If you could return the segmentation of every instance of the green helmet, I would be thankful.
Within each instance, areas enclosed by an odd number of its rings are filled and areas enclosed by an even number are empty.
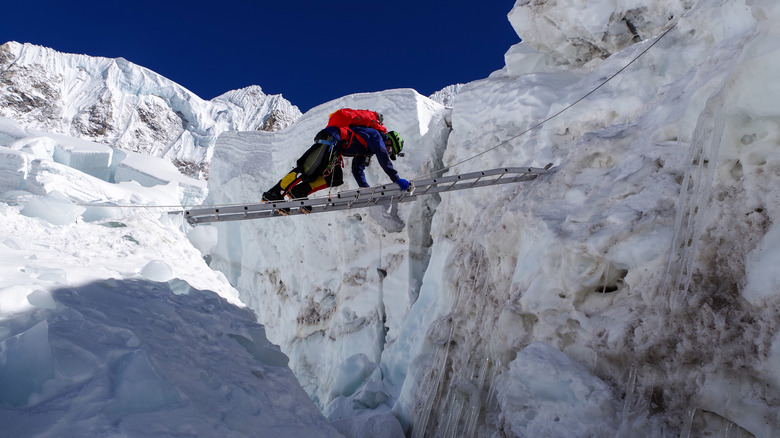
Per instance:
[[[391,146],[388,150],[389,155],[391,160],[395,160],[397,156],[404,156],[402,152],[404,142],[399,133],[390,130],[387,134]]]

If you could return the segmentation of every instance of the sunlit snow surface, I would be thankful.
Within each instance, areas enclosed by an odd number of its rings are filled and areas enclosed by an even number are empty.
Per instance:
[[[774,437],[780,433],[780,285],[778,277],[780,142],[780,86],[780,5],[772,0],[730,1],[517,2],[508,18],[525,42],[507,49],[506,67],[483,80],[452,87],[438,96],[451,109],[407,89],[348,96],[312,109],[291,126],[276,132],[226,132],[216,141],[207,198],[203,183],[180,177],[168,163],[0,118],[0,423],[15,436],[257,436],[338,436],[427,436],[745,436]],[[254,202],[290,168],[334,110],[342,106],[375,109],[406,139],[406,156],[394,162],[402,178],[413,179],[455,164],[449,174],[508,166],[556,166],[553,173],[530,183],[442,194],[400,206],[192,227],[157,206]],[[567,107],[637,57],[674,22],[676,27],[625,71],[577,105],[528,134],[524,130]],[[376,161],[366,172],[371,185],[388,182]],[[356,187],[348,174],[346,188]]]
[[[242,305],[236,292],[221,273],[209,269],[202,256],[216,241],[207,228],[190,231],[190,240],[181,230],[182,221],[169,218],[166,212],[183,200],[203,199],[204,184],[181,176],[169,162],[144,155],[112,165],[117,158],[110,147],[43,132],[27,133],[9,119],[0,119],[0,133],[8,133],[0,146],[0,162],[4,163],[0,188],[0,386],[0,421],[4,437],[200,436],[254,436],[259,430],[274,436],[338,436],[298,384],[287,364],[289,358],[267,339],[253,312]],[[137,169],[134,181],[110,183],[91,174],[108,178],[122,169]]]

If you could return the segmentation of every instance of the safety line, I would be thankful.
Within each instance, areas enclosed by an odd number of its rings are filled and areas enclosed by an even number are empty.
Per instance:
[[[575,101],[559,111],[518,134],[505,140],[493,147],[454,164],[428,174],[418,176],[418,178],[436,175],[447,171],[455,167],[477,158],[508,143],[529,132],[541,126],[565,112],[590,96],[624,71],[654,46],[675,27],[679,21],[678,20],[659,36],[652,43],[629,62],[596,87]]]

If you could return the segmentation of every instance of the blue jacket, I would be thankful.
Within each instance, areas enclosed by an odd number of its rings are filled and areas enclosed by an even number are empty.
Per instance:
[[[385,145],[386,135],[374,129],[365,127],[355,127],[348,128],[367,142],[367,146],[363,146],[357,139],[353,139],[348,145],[347,143],[350,139],[341,139],[340,128],[334,127],[328,127],[323,130],[333,136],[336,140],[336,153],[349,157],[354,157],[352,161],[352,172],[353,176],[360,187],[369,187],[365,177],[364,171],[369,161],[370,156],[375,155],[381,166],[393,183],[397,182],[399,178],[398,173],[394,168]]]

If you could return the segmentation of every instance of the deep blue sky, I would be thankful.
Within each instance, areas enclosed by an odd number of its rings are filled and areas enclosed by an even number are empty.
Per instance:
[[[182,1],[177,0],[95,1],[63,1],[5,0],[0,10],[0,44],[9,41],[28,42],[66,52],[113,58],[120,57],[152,70],[182,85],[204,99],[210,99],[230,90],[259,84],[267,94],[281,94],[304,112],[317,105],[348,94],[397,88],[413,88],[426,96],[448,85],[484,78],[504,65],[503,54],[519,39],[506,18],[514,0],[342,0],[336,1],[242,0]]]

